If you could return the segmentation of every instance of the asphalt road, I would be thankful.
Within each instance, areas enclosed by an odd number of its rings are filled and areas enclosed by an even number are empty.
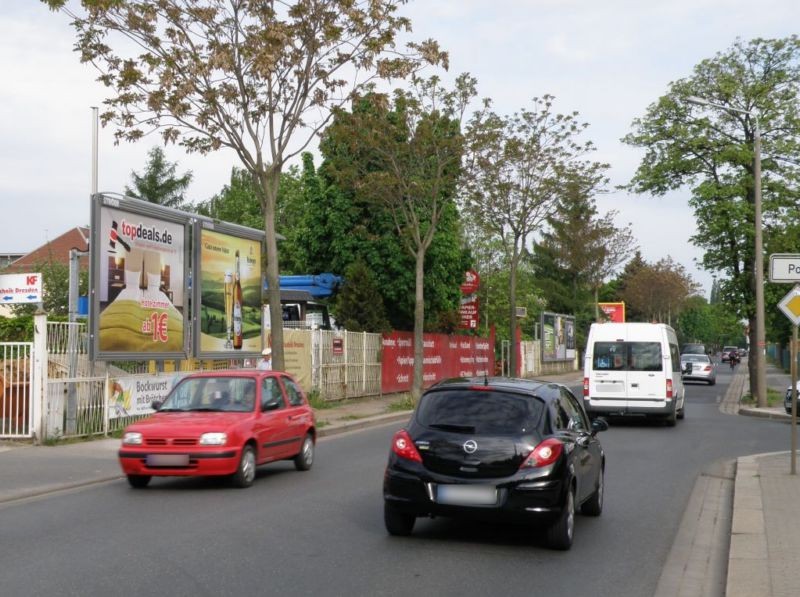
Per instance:
[[[724,368],[715,387],[692,385],[688,391],[687,417],[674,428],[639,423],[617,422],[601,436],[607,456],[605,512],[599,519],[576,517],[575,544],[570,552],[548,551],[534,530],[440,520],[419,520],[411,538],[389,538],[382,524],[381,478],[389,443],[396,424],[320,440],[314,469],[307,473],[296,472],[290,462],[264,467],[252,489],[236,490],[217,480],[154,480],[146,491],[134,491],[122,480],[0,507],[0,591],[6,595],[255,595],[553,595],[640,596],[653,594],[696,477],[716,462],[746,454],[787,449],[789,426],[769,421],[720,414],[717,403],[725,391],[731,374]]]

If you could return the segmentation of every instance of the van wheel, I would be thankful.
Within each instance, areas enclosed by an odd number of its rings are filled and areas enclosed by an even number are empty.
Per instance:
[[[676,410],[673,410],[665,419],[665,425],[669,427],[673,427],[676,425],[677,415]]]

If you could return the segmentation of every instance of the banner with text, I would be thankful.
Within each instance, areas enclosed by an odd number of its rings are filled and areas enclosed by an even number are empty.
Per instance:
[[[470,377],[492,375],[494,370],[494,345],[489,339],[471,336],[450,336],[442,334],[423,334],[423,386],[427,387],[443,379],[454,377]],[[382,346],[382,393],[410,391],[412,385],[414,360],[413,347],[413,332],[395,332],[383,335]]]

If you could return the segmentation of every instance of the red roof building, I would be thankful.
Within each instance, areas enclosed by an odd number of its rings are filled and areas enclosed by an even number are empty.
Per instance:
[[[54,262],[69,266],[69,251],[74,248],[83,251],[88,251],[89,241],[89,227],[75,227],[27,254],[12,262],[1,272],[6,273],[17,273],[34,272],[40,264]],[[88,271],[89,259],[88,255],[80,257],[80,267],[82,271]]]

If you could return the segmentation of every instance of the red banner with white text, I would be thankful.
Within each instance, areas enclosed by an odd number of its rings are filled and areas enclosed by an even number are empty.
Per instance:
[[[443,334],[423,334],[423,386],[427,387],[441,380],[453,377],[473,377],[493,374],[495,366],[493,338],[483,338],[471,336],[450,336]],[[413,347],[413,332],[393,332],[383,335],[382,346],[382,393],[389,393],[410,391],[412,385],[414,360]]]

